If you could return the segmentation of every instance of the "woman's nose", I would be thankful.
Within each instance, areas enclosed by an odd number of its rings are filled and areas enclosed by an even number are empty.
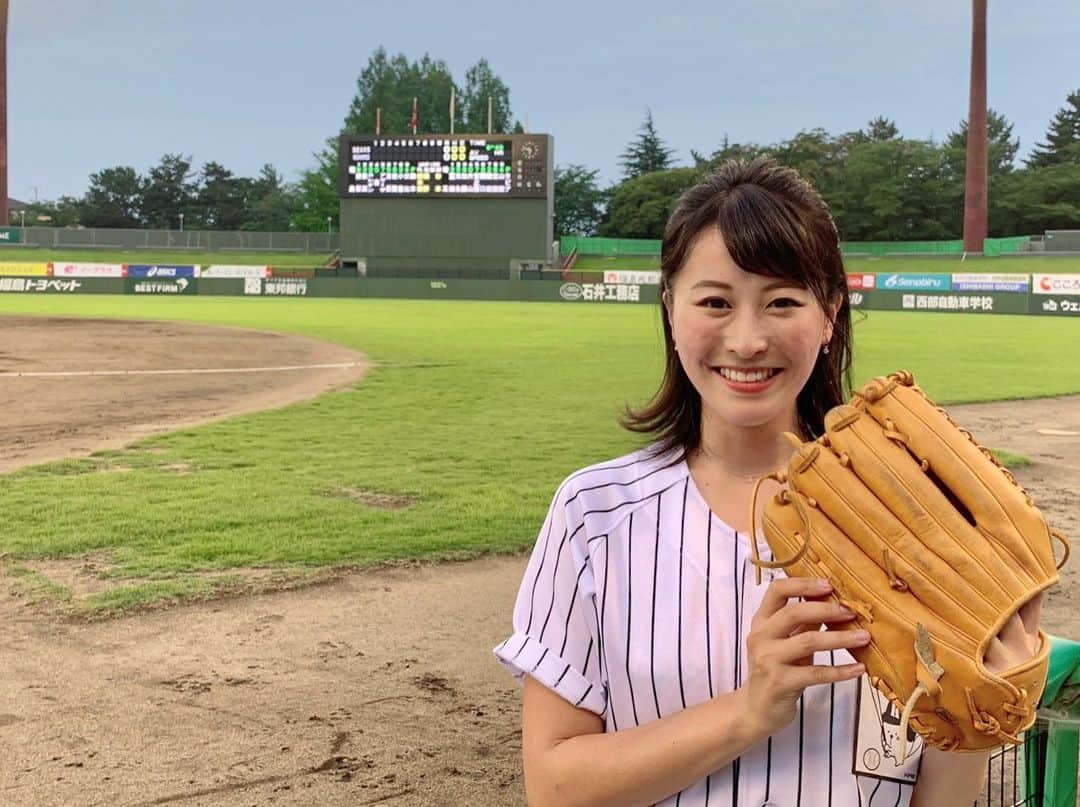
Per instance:
[[[768,337],[766,327],[755,311],[747,311],[736,313],[727,332],[727,349],[732,353],[741,358],[750,358],[764,351],[768,345]]]

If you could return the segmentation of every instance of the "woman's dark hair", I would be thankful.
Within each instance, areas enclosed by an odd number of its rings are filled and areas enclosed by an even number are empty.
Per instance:
[[[797,399],[798,424],[806,437],[817,437],[824,432],[824,415],[829,409],[844,402],[851,385],[851,311],[837,232],[825,201],[795,170],[780,166],[767,157],[747,161],[732,160],[724,164],[684,193],[667,223],[662,244],[660,299],[667,365],[659,389],[651,401],[638,410],[627,409],[620,423],[626,429],[656,437],[655,456],[677,451],[676,462],[687,458],[701,443],[701,398],[684,371],[674,345],[671,325],[663,299],[664,290],[670,290],[698,236],[711,227],[717,227],[732,259],[743,271],[793,281],[809,290],[827,314],[839,298],[840,302],[827,354],[820,353],[810,378]]]

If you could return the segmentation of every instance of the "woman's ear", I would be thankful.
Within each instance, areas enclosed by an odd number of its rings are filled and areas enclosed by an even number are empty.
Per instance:
[[[831,342],[836,319],[843,302],[843,298],[839,296],[829,305],[827,313],[827,319],[825,331],[825,344]]]

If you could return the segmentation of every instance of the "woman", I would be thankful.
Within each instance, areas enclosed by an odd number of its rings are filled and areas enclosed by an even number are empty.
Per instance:
[[[853,615],[826,601],[828,583],[773,574],[768,585],[755,586],[749,541],[751,492],[757,477],[784,465],[791,452],[784,431],[809,439],[822,433],[824,412],[843,401],[851,357],[851,324],[845,277],[835,228],[825,203],[794,171],[757,160],[728,163],[685,194],[668,222],[661,257],[661,299],[667,359],[664,377],[653,402],[627,417],[624,426],[655,438],[648,448],[574,473],[559,487],[527,569],[514,613],[514,634],[494,651],[504,666],[524,681],[523,754],[527,795],[534,805],[827,805],[972,803],[980,788],[987,755],[924,753],[917,786],[852,774],[857,679],[864,672],[847,651],[869,641],[866,633],[842,627]]]

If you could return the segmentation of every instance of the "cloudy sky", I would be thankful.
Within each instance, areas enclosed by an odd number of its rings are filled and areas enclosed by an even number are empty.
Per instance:
[[[942,139],[966,115],[971,6],[967,0],[720,0],[679,2],[528,0],[505,2],[203,0],[11,0],[8,55],[9,185],[12,197],[30,199],[83,194],[90,173],[114,165],[131,165],[142,173],[168,151],[189,155],[197,165],[214,159],[240,175],[253,175],[268,161],[291,180],[313,164],[312,152],[341,125],[361,68],[378,45],[415,59],[426,53],[445,60],[460,84],[468,66],[485,57],[510,88],[513,113],[535,131],[553,134],[558,164],[578,163],[600,170],[605,182],[618,179],[618,154],[636,132],[648,107],[680,164],[690,162],[690,149],[709,152],[722,140],[772,142],[816,126],[835,133],[858,128],[875,115],[893,117],[905,137]],[[1042,0],[1036,3],[989,3],[989,103],[1013,122],[1025,156],[1069,93],[1080,88],[1080,4],[1075,0]]]

